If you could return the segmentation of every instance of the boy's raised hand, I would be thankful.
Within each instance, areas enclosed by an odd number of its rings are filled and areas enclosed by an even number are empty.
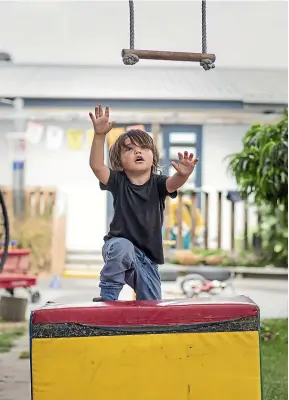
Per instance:
[[[95,134],[100,135],[106,135],[112,128],[115,124],[116,122],[114,121],[110,122],[109,119],[109,111],[110,111],[108,106],[106,106],[105,111],[103,114],[103,109],[101,105],[99,105],[95,107],[95,112],[94,116],[90,111],[89,115],[91,120],[92,121]]]
[[[178,153],[179,163],[177,163],[174,161],[171,162],[172,165],[180,175],[186,176],[191,174],[193,171],[198,161],[198,159],[194,157],[192,153],[189,155],[187,151],[185,151],[184,154],[180,153]]]

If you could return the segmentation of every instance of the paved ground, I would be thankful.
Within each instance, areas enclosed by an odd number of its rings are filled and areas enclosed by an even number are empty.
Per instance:
[[[30,383],[29,360],[19,360],[19,354],[24,350],[28,350],[28,337],[23,337],[17,344],[11,352],[7,354],[0,355],[0,400],[30,400]],[[283,318],[288,316],[287,281],[271,280],[259,280],[247,279],[245,280],[237,280],[235,286],[236,293],[246,295],[250,297],[260,306],[262,318]],[[50,288],[50,280],[46,279],[39,280],[39,287],[42,297],[40,302],[37,306],[29,304],[28,315],[33,308],[38,307],[50,300],[62,303],[81,302],[91,301],[92,298],[98,294],[97,282],[91,279],[65,279],[60,282],[60,286],[54,289]],[[171,283],[163,283],[163,297],[168,298],[180,297],[175,284]],[[121,295],[121,299],[131,299],[132,294],[130,288],[126,288]],[[26,293],[19,291],[19,295],[26,295]],[[233,294],[228,292],[229,295]]]
[[[27,351],[28,347],[28,337],[23,337],[17,342],[15,347],[8,353],[0,354],[0,400],[30,400],[30,377],[29,360],[20,360],[19,355],[23,351]]]

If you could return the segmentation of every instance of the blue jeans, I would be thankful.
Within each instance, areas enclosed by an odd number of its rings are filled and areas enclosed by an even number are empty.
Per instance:
[[[161,282],[157,264],[153,263],[141,250],[136,247],[128,240],[124,238],[111,238],[103,245],[103,256],[105,264],[100,275],[100,285],[101,291],[100,295],[104,300],[109,301],[117,300],[120,293],[124,285],[127,284],[135,291],[137,300],[152,300],[161,299]]]

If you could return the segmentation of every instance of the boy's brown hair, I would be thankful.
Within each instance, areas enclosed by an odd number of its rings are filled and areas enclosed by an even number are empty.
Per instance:
[[[126,147],[125,143],[125,139],[128,137],[133,144],[142,148],[146,148],[151,150],[153,154],[153,159],[152,172],[157,173],[159,166],[159,153],[157,148],[151,136],[147,133],[141,130],[133,129],[120,135],[116,141],[110,149],[109,154],[110,161],[112,169],[116,171],[122,171],[121,158],[121,151]]]

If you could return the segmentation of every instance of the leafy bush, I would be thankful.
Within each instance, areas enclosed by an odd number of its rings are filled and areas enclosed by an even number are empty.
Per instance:
[[[288,197],[288,116],[287,109],[282,119],[277,125],[264,125],[256,124],[252,126],[243,138],[243,150],[232,157],[229,167],[236,179],[243,197],[249,197],[252,193],[256,204],[265,204],[276,206],[282,204],[287,205]]]
[[[273,209],[267,206],[260,207],[260,214],[262,217],[261,222],[259,228],[259,233],[262,239],[262,246],[263,250],[266,254],[267,259],[273,263],[277,266],[283,267],[288,265],[288,211],[286,206],[282,204],[277,207]]]
[[[266,125],[257,124],[253,125],[246,134],[243,139],[243,147],[242,151],[230,157],[229,169],[236,179],[243,198],[253,198],[254,205],[257,205],[259,213],[261,217],[261,222],[258,228],[258,233],[262,239],[262,250],[268,261],[278,265],[287,266],[288,248],[288,114],[287,109],[280,122],[275,125],[264,124]]]

